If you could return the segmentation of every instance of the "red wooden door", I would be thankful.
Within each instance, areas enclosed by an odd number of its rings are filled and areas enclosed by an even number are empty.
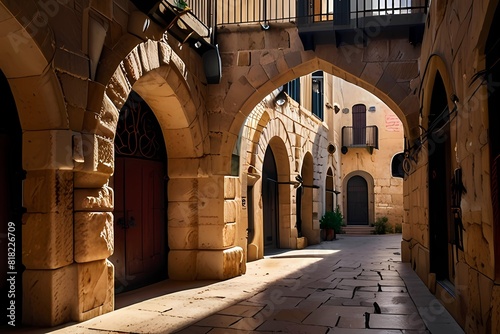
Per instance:
[[[115,266],[115,275],[117,292],[142,286],[167,277],[166,256],[167,251],[166,242],[165,197],[164,166],[163,162],[133,158],[117,157],[115,163],[114,187],[115,191],[115,252],[111,259]]]

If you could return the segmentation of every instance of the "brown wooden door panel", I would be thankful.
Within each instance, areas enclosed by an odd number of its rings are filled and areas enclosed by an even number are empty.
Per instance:
[[[116,157],[114,180],[115,198],[115,252],[110,259],[115,266],[116,278],[121,289],[134,288],[155,280],[156,277],[165,277],[166,271],[166,236],[164,166],[162,162],[131,158]]]

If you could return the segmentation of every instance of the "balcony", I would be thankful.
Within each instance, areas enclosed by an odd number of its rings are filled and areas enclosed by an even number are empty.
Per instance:
[[[355,127],[349,126],[344,126],[342,129],[342,153],[347,152],[348,147],[357,148],[366,148],[372,153],[374,148],[378,150],[378,127],[376,126]]]

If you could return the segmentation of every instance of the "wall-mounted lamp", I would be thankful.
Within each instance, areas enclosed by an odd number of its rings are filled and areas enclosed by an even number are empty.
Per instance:
[[[334,105],[334,108],[333,106],[335,114],[337,114],[340,110],[340,108],[336,105]]]
[[[343,107],[342,112],[345,114],[349,113],[349,108],[344,108]]]
[[[275,97],[274,102],[276,105],[281,107],[282,106],[287,102],[287,96],[285,92],[283,91],[282,91]]]
[[[376,107],[374,106],[370,106],[368,110],[370,112],[375,112],[376,111]]]

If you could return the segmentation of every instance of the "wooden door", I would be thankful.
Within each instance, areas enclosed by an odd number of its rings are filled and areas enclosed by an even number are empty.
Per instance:
[[[151,282],[166,278],[166,230],[164,190],[164,167],[161,162],[131,158],[116,157],[114,186],[115,190],[115,252],[111,260],[115,265],[115,276],[120,290],[126,290],[147,284]]]
[[[353,137],[353,145],[366,145],[366,106],[362,104],[358,104],[353,106],[352,111],[352,115]]]
[[[143,286],[156,281],[167,278],[167,261],[168,255],[166,205],[167,156],[161,129],[152,111],[148,106],[136,93],[132,92],[120,113],[115,142],[115,170],[113,178],[113,184],[115,200],[114,217],[115,248],[113,256],[109,258],[115,267],[115,289],[117,293]]]
[[[349,225],[368,225],[368,189],[366,180],[360,176],[354,176],[350,178],[347,184],[347,212],[348,210],[347,219]]]

